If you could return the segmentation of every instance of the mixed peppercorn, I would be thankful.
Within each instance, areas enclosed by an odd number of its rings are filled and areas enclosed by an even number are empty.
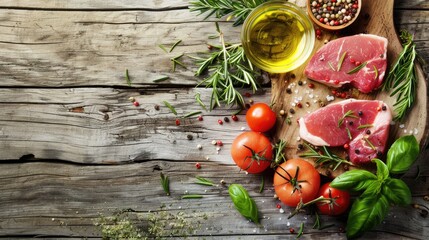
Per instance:
[[[338,26],[346,24],[356,17],[357,12],[360,6],[357,0],[313,0],[310,5],[312,13],[317,20],[322,23],[331,26]]]

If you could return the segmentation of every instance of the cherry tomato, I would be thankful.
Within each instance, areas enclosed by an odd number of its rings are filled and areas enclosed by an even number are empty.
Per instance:
[[[295,208],[300,202],[305,203],[314,199],[317,195],[320,185],[320,175],[313,165],[302,159],[290,159],[279,165],[274,175],[274,181],[275,193],[284,204]]]
[[[275,125],[276,119],[276,115],[268,105],[264,103],[257,103],[253,105],[252,105],[246,114],[246,120],[248,125],[253,131],[260,132],[265,132],[269,130]]]
[[[326,184],[322,185],[319,191],[318,196],[322,196],[325,198],[329,198],[332,200],[328,202],[317,202],[317,206],[321,214],[330,215],[339,215],[345,212],[348,208],[350,204],[350,194],[346,191],[344,191],[330,187],[329,184],[331,183],[324,183]]]
[[[257,132],[244,132],[235,138],[232,144],[231,149],[231,155],[237,166],[249,173],[259,173],[263,171],[270,166],[272,159],[272,146],[270,140],[266,136],[261,133]]]

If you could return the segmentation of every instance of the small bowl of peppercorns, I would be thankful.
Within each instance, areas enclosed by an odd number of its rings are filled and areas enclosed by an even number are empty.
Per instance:
[[[359,15],[361,8],[362,4],[362,0],[307,0],[307,8],[308,14],[312,21],[318,26],[323,29],[335,31],[340,30],[352,24],[356,20]]]

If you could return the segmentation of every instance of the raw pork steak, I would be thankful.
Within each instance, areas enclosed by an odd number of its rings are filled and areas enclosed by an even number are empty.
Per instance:
[[[353,163],[358,164],[369,162],[371,159],[379,157],[384,153],[386,144],[388,137],[390,124],[392,119],[392,115],[388,106],[381,101],[375,100],[361,100],[350,99],[329,105],[305,116],[299,119],[299,132],[301,138],[316,146],[343,146],[348,150],[349,158]]]
[[[344,37],[331,41],[318,50],[311,59],[305,70],[306,76],[311,79],[333,87],[340,87],[345,84],[350,84],[363,93],[368,93],[381,86],[385,73],[387,64],[386,57],[387,46],[388,42],[386,38],[369,34],[361,34],[352,36]],[[366,66],[355,72],[351,71],[362,64]],[[341,61],[344,54],[344,59],[341,63]]]

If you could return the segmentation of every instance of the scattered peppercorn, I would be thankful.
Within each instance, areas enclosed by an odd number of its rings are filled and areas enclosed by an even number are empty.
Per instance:
[[[249,109],[250,108],[250,104],[246,103],[245,106],[246,109]]]
[[[313,89],[315,85],[313,83],[309,83],[308,86],[309,88]]]
[[[299,102],[295,105],[299,108],[302,108],[302,106],[301,102]]]
[[[202,117],[201,115],[197,117],[198,121],[203,121],[203,115]]]
[[[158,111],[159,109],[160,111],[160,106],[156,104],[155,106],[154,104],[154,109]]]
[[[360,154],[360,150],[358,149],[356,149],[355,152],[356,154]]]
[[[382,107],[383,112],[384,111],[388,110],[387,109],[387,108],[384,104]]]
[[[218,123],[219,125],[223,125],[223,121],[220,119],[219,118]]]
[[[246,97],[251,97],[251,94],[248,92],[247,92],[243,95]]]
[[[292,234],[296,231],[292,228],[289,229],[290,233],[292,233]]]
[[[283,109],[279,111],[279,113],[282,117],[283,116],[285,115],[285,111]]]
[[[292,72],[291,77],[292,79],[296,78],[295,74],[293,73]]]
[[[422,198],[426,201],[429,201],[429,195],[426,195]]]
[[[377,151],[377,157],[381,158],[380,157],[382,156],[382,152],[381,151]]]
[[[224,185],[226,184],[226,181],[223,179],[221,179],[220,182],[223,186]]]
[[[187,137],[188,140],[193,140],[193,136],[190,134],[188,134]]]
[[[343,145],[344,149],[349,149],[349,144],[345,143],[347,144],[344,144],[344,147]]]
[[[133,103],[134,106],[138,107],[140,105],[139,102],[135,101]]]
[[[181,120],[177,119],[175,121],[176,126],[179,126],[180,125],[180,121]]]
[[[208,46],[207,44],[207,48],[210,50],[214,49],[213,48],[213,46],[209,44]]]
[[[303,84],[303,83],[300,79],[298,82],[298,85],[302,86]]]
[[[295,114],[295,110],[292,108],[288,111],[292,114]]]
[[[366,135],[367,133],[368,135],[372,133],[371,132],[368,128],[366,131]]]
[[[282,208],[281,207],[281,206],[278,202],[276,205],[277,210],[278,209]]]
[[[224,117],[224,121],[227,123],[230,121],[228,117]]]
[[[298,144],[297,146],[299,150],[303,150],[304,146],[303,144]]]
[[[201,168],[201,164],[197,162],[195,165],[196,168],[199,169]]]
[[[363,114],[362,110],[361,112],[360,110],[358,113],[359,116],[362,116]]]
[[[288,94],[292,94],[292,92],[291,88],[287,88],[286,91]]]
[[[343,164],[343,168],[345,171],[349,170],[349,165],[347,164]]]
[[[216,145],[221,146],[223,146],[223,142],[220,140],[219,139],[216,143]]]
[[[351,122],[348,122],[351,127],[354,123],[353,122],[353,121],[349,121]]]
[[[249,101],[250,104],[253,104],[254,102],[251,98]]]
[[[238,117],[236,115],[232,115],[232,117],[231,117],[233,121],[238,121]]]
[[[135,98],[133,97],[129,97],[129,99],[127,99],[131,102],[134,102],[135,100]]]

